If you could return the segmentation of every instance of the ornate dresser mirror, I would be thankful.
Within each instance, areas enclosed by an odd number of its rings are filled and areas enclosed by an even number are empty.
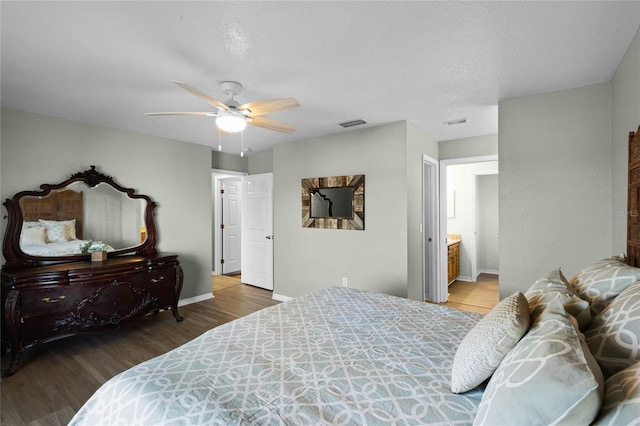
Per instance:
[[[155,252],[156,232],[154,217],[155,202],[145,195],[136,194],[134,190],[120,186],[112,178],[101,173],[92,166],[88,170],[74,174],[68,179],[58,184],[44,184],[40,186],[43,191],[24,191],[5,201],[8,214],[8,222],[3,244],[3,252],[9,269],[89,259],[93,251],[106,251],[109,258],[124,254],[150,254]]]
[[[8,377],[17,370],[23,351],[46,342],[70,335],[116,329],[148,314],[170,309],[177,322],[183,321],[177,306],[183,283],[183,272],[176,254],[156,253],[156,226],[154,220],[155,202],[145,195],[138,194],[132,189],[123,187],[91,166],[89,170],[74,174],[62,183],[40,185],[41,191],[24,191],[5,201],[9,220],[3,243],[3,251],[6,261],[1,273],[2,295],[2,348],[10,347],[11,361],[4,373]]]

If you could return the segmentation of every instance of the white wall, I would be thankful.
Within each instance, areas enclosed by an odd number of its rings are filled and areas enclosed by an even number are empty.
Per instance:
[[[403,296],[407,296],[409,254],[408,223],[414,221],[417,213],[408,211],[407,195],[416,189],[407,185],[407,175],[414,175],[414,167],[421,167],[421,153],[415,165],[407,166],[408,152],[415,151],[421,143],[429,143],[428,139],[415,136],[412,142],[407,143],[409,129],[405,121],[382,126],[361,129],[328,136],[275,145],[273,157],[274,167],[274,292],[279,295],[294,297],[326,287],[342,285],[342,277],[347,277],[351,287]],[[358,231],[301,228],[301,179],[348,174],[365,174],[365,231]]]
[[[501,102],[499,106],[500,210],[500,296],[504,297],[516,291],[525,289],[536,279],[554,268],[561,267],[569,278],[589,263],[612,254],[611,233],[612,220],[606,213],[611,207],[611,104],[609,83],[590,86],[554,93],[519,98]]]
[[[477,239],[478,249],[477,268],[479,272],[495,273],[499,271],[499,195],[498,174],[490,175],[477,175],[477,183],[478,223]]]
[[[50,117],[16,110],[3,108],[1,119],[1,198],[5,199],[22,190],[38,190],[41,183],[57,183],[67,179],[74,173],[88,169],[90,165],[95,165],[99,171],[114,178],[120,184],[150,196],[158,205],[155,216],[159,234],[158,250],[178,254],[185,276],[181,299],[211,293],[211,239],[206,236],[211,236],[211,163],[210,148],[203,146]],[[6,220],[2,220],[2,235],[6,227]]]
[[[626,252],[627,171],[628,167],[628,135],[630,131],[637,131],[640,121],[640,29],[632,41],[611,82],[612,126],[611,140],[612,144],[612,206],[613,232],[612,237],[613,253]]]

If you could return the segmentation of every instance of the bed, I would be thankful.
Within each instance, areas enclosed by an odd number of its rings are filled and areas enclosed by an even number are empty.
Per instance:
[[[466,332],[483,317],[479,314],[470,313],[385,295],[341,288],[329,288],[268,308],[213,329],[196,339],[166,354],[137,366],[106,383],[76,415],[70,424],[225,424],[368,424],[396,422],[400,424],[424,423],[431,419],[450,424],[471,424],[481,397],[481,389],[457,396],[448,390],[449,372],[455,349]]]
[[[357,425],[395,424],[400,425],[521,425],[552,424],[603,425],[640,424],[640,271],[636,248],[628,259],[623,255],[593,261],[568,280],[558,268],[542,275],[525,289],[502,299],[486,316],[392,296],[346,288],[327,288],[265,309],[213,329],[182,346],[113,377],[97,390],[72,419],[71,425],[127,424],[138,425],[190,424]],[[630,190],[637,192],[628,198],[639,201],[640,186],[630,180]],[[640,167],[640,149],[636,149],[630,161]],[[631,134],[630,143],[640,144],[636,134]]]

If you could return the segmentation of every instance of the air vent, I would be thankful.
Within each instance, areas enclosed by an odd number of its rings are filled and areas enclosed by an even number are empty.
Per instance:
[[[447,125],[454,125],[467,123],[468,119],[467,117],[463,117],[463,118],[454,119],[443,122]]]
[[[341,123],[340,124],[343,128],[347,128],[365,124],[367,122],[361,119],[356,119],[358,120],[354,120]]]

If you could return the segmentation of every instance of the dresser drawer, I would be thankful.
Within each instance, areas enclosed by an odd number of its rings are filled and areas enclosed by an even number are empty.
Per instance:
[[[73,287],[67,286],[58,286],[54,287],[34,289],[22,290],[20,304],[22,317],[36,316],[45,314],[48,315],[58,312],[66,312],[78,304],[78,302],[84,298],[84,294],[78,293]]]

